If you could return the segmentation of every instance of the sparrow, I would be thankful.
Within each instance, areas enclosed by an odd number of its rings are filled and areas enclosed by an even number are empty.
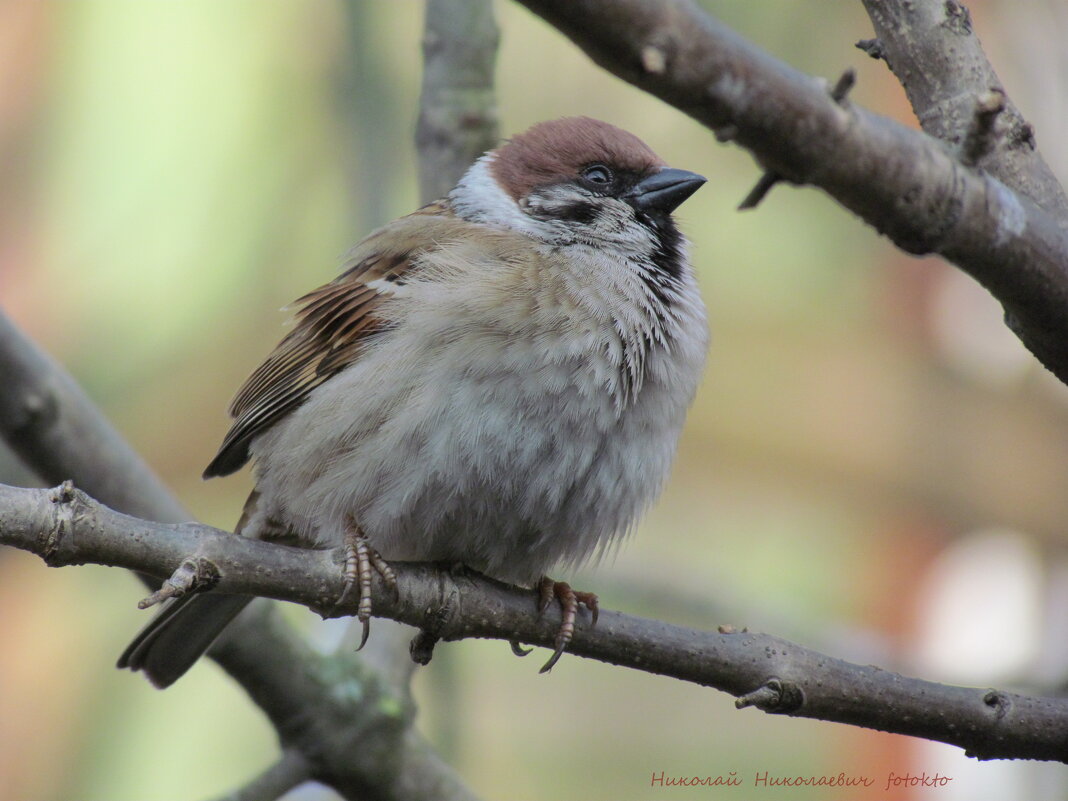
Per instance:
[[[357,591],[366,641],[372,570],[396,589],[390,562],[416,560],[459,564],[502,581],[539,589],[539,611],[558,600],[564,615],[548,670],[571,641],[579,603],[596,619],[597,597],[546,577],[552,568],[573,566],[603,553],[622,538],[660,493],[670,470],[683,422],[701,377],[708,343],[706,315],[688,256],[688,245],[670,215],[707,180],[692,172],[669,167],[634,134],[588,117],[569,117],[535,125],[477,159],[447,196],[372,232],[349,252],[339,277],[297,300],[294,327],[244,384],[229,407],[233,424],[203,476],[226,476],[253,460],[255,483],[237,533],[314,548],[346,548],[345,595]],[[143,670],[158,687],[169,686],[188,669],[251,598],[206,593],[175,598],[141,631],[119,660],[119,667]]]

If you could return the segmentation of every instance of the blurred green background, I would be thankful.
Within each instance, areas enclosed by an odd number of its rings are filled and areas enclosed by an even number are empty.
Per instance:
[[[495,6],[502,35],[497,82],[502,136],[549,117],[588,113],[636,132],[671,164],[710,176],[709,184],[681,209],[714,329],[712,354],[668,490],[617,558],[569,578],[610,607],[708,629],[724,622],[766,631],[845,657],[943,680],[1051,692],[1065,683],[1068,487],[1068,396],[1004,330],[996,303],[939,260],[906,258],[818,191],[779,186],[755,212],[734,211],[760,174],[750,158],[669,107],[602,72],[548,26],[511,2]],[[72,372],[199,520],[229,529],[251,484],[247,474],[204,483],[198,477],[227,428],[226,405],[235,389],[281,336],[284,304],[334,276],[341,253],[373,227],[418,206],[413,139],[419,89],[422,2],[100,0],[60,3],[0,1],[0,307]],[[935,794],[880,792],[878,798],[1068,797],[1062,766],[966,763],[956,751],[852,728],[735,711],[730,696],[679,682],[566,656],[548,678],[496,641],[442,645],[416,679],[420,726],[479,793],[498,799],[855,798],[849,791],[651,788],[652,775],[854,774],[943,770],[957,783]],[[51,571],[33,556],[0,550],[0,800],[209,798],[242,783],[275,759],[275,735],[238,687],[207,661],[162,694],[112,663],[147,615],[135,609],[142,588],[128,573],[96,567]],[[706,0],[705,7],[793,67],[833,80],[848,65],[859,70],[853,100],[913,125],[903,94],[886,68],[852,47],[872,32],[859,4],[834,0]],[[975,25],[1016,103],[1035,124],[1047,158],[1066,130],[1068,21],[1062,3],[1042,0],[1027,4],[971,3]],[[318,618],[293,608],[292,620],[327,639]],[[4,453],[0,479],[29,480]]]

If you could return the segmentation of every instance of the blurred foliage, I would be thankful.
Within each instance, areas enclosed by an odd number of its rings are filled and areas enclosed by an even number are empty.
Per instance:
[[[230,527],[251,484],[247,475],[203,484],[198,477],[225,430],[228,397],[282,334],[280,307],[333,276],[341,254],[371,228],[417,206],[412,136],[417,112],[421,2],[175,1],[98,0],[78,3],[0,3],[0,305],[71,370],[200,520]],[[681,209],[714,327],[711,361],[666,495],[611,564],[587,568],[574,582],[601,591],[604,605],[707,627],[729,621],[830,648],[833,631],[868,632],[837,641],[838,653],[904,660],[917,609],[909,602],[933,553],[974,526],[995,522],[1024,529],[1046,548],[1057,548],[1068,433],[1061,389],[1042,378],[1025,355],[1010,380],[987,382],[961,371],[940,350],[932,317],[945,265],[905,259],[817,191],[779,186],[756,212],[733,211],[760,174],[743,150],[718,146],[705,128],[596,68],[564,39],[520,7],[501,1],[498,88],[503,133],[555,116],[588,113],[638,133],[672,164],[709,175],[709,185]],[[499,643],[445,644],[416,679],[423,728],[486,797],[609,799],[731,797],[704,789],[651,790],[651,775],[877,773],[908,766],[910,741],[842,727],[736,711],[725,694],[568,657],[546,678]],[[206,797],[242,783],[275,757],[274,734],[236,687],[209,663],[163,694],[111,664],[145,616],[133,607],[141,588],[129,575],[97,568],[49,572],[27,555],[1,552],[0,574],[0,797],[27,799],[157,799]],[[885,69],[851,46],[872,33],[859,5],[826,0],[706,1],[704,5],[744,35],[796,67],[832,80],[848,65],[859,70],[853,100],[913,125],[900,89]],[[995,9],[973,8],[980,31],[993,39]],[[823,792],[761,790],[760,798],[825,798]],[[1055,32],[1031,29],[1038,50],[1057,47]],[[724,601],[723,614],[693,612],[693,600]],[[1039,103],[1022,88],[1014,99],[1027,112]],[[998,65],[1013,92],[1013,63]],[[312,616],[294,609],[294,620],[313,628]],[[1012,436],[991,436],[1013,420]]]

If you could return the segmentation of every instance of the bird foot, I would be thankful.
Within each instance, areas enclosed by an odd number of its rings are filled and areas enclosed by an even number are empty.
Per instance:
[[[555,600],[560,604],[562,615],[562,621],[554,642],[555,647],[552,655],[538,673],[546,673],[554,667],[573,638],[577,613],[579,604],[585,605],[591,614],[591,626],[596,624],[598,617],[598,599],[595,593],[575,591],[565,582],[558,582],[548,577],[543,577],[538,585],[539,600],[538,605],[539,617]],[[513,652],[520,654],[514,643]]]
[[[372,570],[377,571],[387,586],[399,597],[399,592],[395,574],[391,567],[371,545],[358,525],[353,520],[346,530],[344,543],[345,553],[344,588],[334,608],[343,606],[355,587],[359,588],[359,600],[356,617],[362,624],[361,640],[357,650],[363,649],[369,635],[369,622],[372,611]]]

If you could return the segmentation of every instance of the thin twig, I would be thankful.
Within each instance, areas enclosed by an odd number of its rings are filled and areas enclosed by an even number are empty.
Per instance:
[[[757,183],[738,206],[736,210],[741,211],[753,209],[757,207],[771,189],[782,180],[782,176],[773,171],[766,171],[760,178]]]
[[[783,180],[783,176],[773,170],[769,170],[764,173],[754,187],[737,207],[739,211],[753,209],[761,202],[769,191],[778,183]],[[855,70],[847,69],[842,74],[829,93],[832,100],[840,106],[854,85],[856,78]],[[718,140],[723,141],[721,129],[715,132]]]

